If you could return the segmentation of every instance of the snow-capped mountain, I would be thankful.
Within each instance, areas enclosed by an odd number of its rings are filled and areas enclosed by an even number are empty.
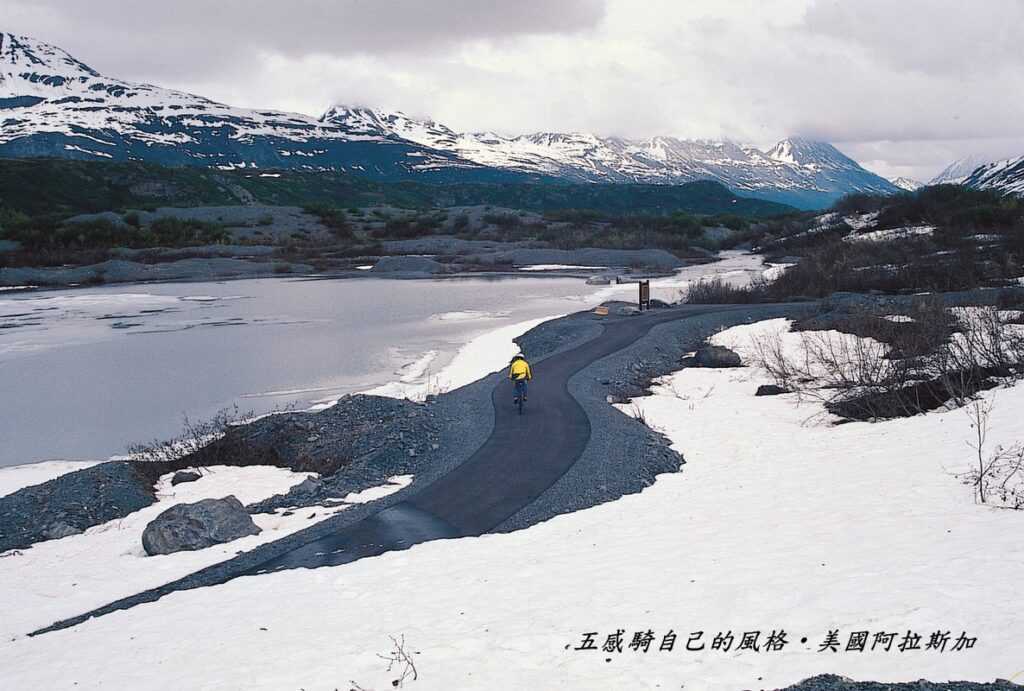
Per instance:
[[[891,180],[892,184],[903,190],[912,192],[925,186],[925,184],[917,180],[907,177],[903,177],[901,176]]]
[[[436,122],[373,109],[335,106],[318,119],[299,114],[235,108],[194,95],[105,77],[58,48],[33,39],[0,32],[0,157],[50,156],[88,159],[143,160],[161,164],[346,171],[380,180],[421,179],[428,181],[558,181],[675,184],[702,179],[717,180],[739,193],[808,208],[824,206],[845,193],[857,191],[891,193],[898,190],[892,183],[866,170],[827,143],[788,138],[767,151],[726,141],[686,140],[668,137],[632,140],[581,133],[537,133],[510,137],[490,132],[462,133]]]
[[[1001,191],[1006,193],[1024,196],[1024,156],[1008,159],[984,165],[978,168],[963,181],[964,185],[981,189],[992,189]]]
[[[87,159],[142,160],[171,165],[196,165],[226,168],[263,167],[342,170],[380,178],[462,179],[468,173],[475,179],[497,180],[522,178],[460,160],[446,152],[430,150],[393,137],[360,134],[300,114],[235,108],[195,95],[105,77],[57,47],[29,38],[0,32],[0,157],[48,156]]]
[[[971,155],[964,158],[954,161],[928,183],[929,185],[948,184],[960,184],[977,169],[992,162],[991,158],[978,155]]]
[[[714,179],[741,193],[759,196],[800,206],[817,206],[851,191],[894,193],[896,187],[882,178],[867,171],[829,144],[796,138],[784,140],[767,152],[726,141],[686,140],[668,137],[632,140],[581,133],[538,133],[508,137],[491,132],[461,133],[431,120],[420,120],[401,113],[389,113],[363,108],[334,106],[320,119],[364,136],[395,137],[451,153],[478,164],[584,182],[676,183],[701,179]]]

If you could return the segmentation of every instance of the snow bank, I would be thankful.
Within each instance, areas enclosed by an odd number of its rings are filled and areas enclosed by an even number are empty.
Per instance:
[[[575,270],[600,270],[608,267],[596,266],[561,264],[535,264],[534,265],[522,266],[518,267],[519,271],[535,272],[542,271]]]
[[[1020,678],[1021,583],[1024,578],[1024,514],[976,506],[970,491],[951,475],[969,464],[969,420],[960,410],[874,424],[810,424],[820,409],[785,396],[754,397],[755,388],[766,381],[751,369],[716,370],[692,368],[663,379],[652,396],[634,401],[649,423],[663,430],[688,460],[682,473],[663,476],[641,494],[554,519],[518,533],[434,542],[339,567],[243,578],[218,587],[176,593],[155,603],[87,622],[75,629],[0,644],[0,665],[11,688],[53,688],[77,683],[119,688],[388,688],[397,674],[386,671],[391,635],[403,635],[420,673],[415,689],[488,688],[686,688],[699,689],[775,688],[821,672],[885,681]],[[974,648],[963,651],[817,652],[820,642],[835,628],[844,649],[851,631],[919,632],[926,637],[937,630],[978,637]],[[785,629],[789,643],[782,651],[685,651],[690,632],[703,630],[705,643],[719,631],[762,631],[761,645],[771,630]],[[1024,438],[1024,385],[997,392],[990,443]],[[598,644],[620,627],[626,634],[623,654],[574,650],[585,632],[598,632]],[[750,336],[787,325],[777,320],[725,331],[714,339],[748,353]],[[627,649],[633,632],[651,630],[658,638],[648,654]],[[673,652],[658,652],[661,637],[671,629],[680,637]]]
[[[141,536],[146,525],[162,512],[175,504],[234,495],[245,505],[283,492],[314,474],[266,466],[233,467],[215,466],[201,470],[203,476],[195,482],[171,486],[169,473],[157,483],[158,503],[122,518],[90,529],[82,534],[38,544],[29,549],[0,558],[0,609],[5,612],[0,628],[0,639],[7,639],[181,577],[212,564],[232,558],[236,553],[281,538],[347,508],[302,507],[289,516],[280,513],[252,515],[262,533],[201,550],[149,557],[142,550]],[[350,504],[366,503],[397,491],[410,484],[413,476],[395,476],[383,485],[345,496],[344,501]]]
[[[506,367],[512,357],[521,350],[512,340],[542,323],[561,316],[557,315],[513,324],[490,331],[473,339],[459,350],[450,363],[433,375],[426,367],[417,374],[422,376],[408,377],[362,392],[366,394],[418,400],[424,400],[427,395],[443,393],[473,382],[488,374]]]

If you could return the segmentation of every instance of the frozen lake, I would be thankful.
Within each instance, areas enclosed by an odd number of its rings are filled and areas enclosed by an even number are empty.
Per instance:
[[[231,405],[257,414],[288,405],[303,408],[399,380],[409,383],[424,381],[445,366],[462,346],[480,334],[516,324],[586,309],[606,299],[635,299],[636,285],[588,286],[578,278],[524,277],[495,279],[392,280],[386,279],[315,280],[269,279],[222,282],[118,286],[0,295],[0,467],[49,459],[101,459],[124,452],[129,445],[179,434],[184,416],[200,421]],[[740,282],[758,271],[759,258],[734,254],[723,263],[685,269],[678,276],[653,282],[652,296],[672,299],[689,280],[718,272]]]

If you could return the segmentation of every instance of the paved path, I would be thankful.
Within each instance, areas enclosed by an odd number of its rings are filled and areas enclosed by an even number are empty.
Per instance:
[[[642,315],[606,318],[601,335],[578,346],[546,358],[533,367],[535,377],[529,388],[529,400],[521,416],[513,406],[511,384],[504,380],[491,394],[496,418],[491,436],[468,460],[404,500],[372,514],[358,522],[220,580],[293,568],[312,568],[342,564],[436,539],[486,534],[531,503],[563,476],[582,454],[590,438],[590,422],[581,406],[567,389],[570,378],[585,367],[632,344],[657,324],[709,313],[745,309],[750,306],[695,306],[656,310]],[[154,600],[176,588],[168,584],[45,628],[35,634],[75,625],[86,619]]]
[[[521,416],[512,404],[512,389],[508,381],[495,387],[492,397],[495,413],[494,432],[469,460],[407,499],[333,535],[326,536],[255,567],[248,572],[254,574],[299,567],[311,568],[341,564],[435,539],[486,534],[525,507],[562,477],[582,453],[590,438],[590,422],[579,403],[568,393],[568,380],[584,367],[633,343],[656,324],[723,309],[719,307],[694,307],[651,312],[640,316],[609,318],[602,335],[573,349],[555,355],[535,365],[527,404]]]

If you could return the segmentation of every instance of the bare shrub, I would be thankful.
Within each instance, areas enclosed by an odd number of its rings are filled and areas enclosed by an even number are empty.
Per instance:
[[[254,417],[253,411],[242,414],[237,405],[230,408],[220,410],[209,420],[194,422],[186,415],[183,420],[183,431],[173,438],[129,446],[129,455],[135,460],[145,462],[165,463],[184,457],[196,456],[212,442],[225,437],[230,428]]]
[[[390,637],[393,644],[393,648],[388,655],[378,654],[380,658],[388,662],[387,672],[399,670],[399,676],[392,681],[392,687],[401,688],[409,677],[414,681],[418,678],[418,672],[411,654],[405,648],[404,633],[400,638]]]
[[[893,321],[865,309],[838,316],[818,315],[800,324],[800,344],[792,354],[784,351],[781,335],[754,340],[755,361],[780,387],[822,401],[829,412],[848,419],[864,420],[911,416],[949,404],[964,405],[979,391],[996,386],[996,379],[1024,376],[1024,333],[1004,322],[994,308],[971,308],[954,315],[937,300],[925,300],[912,305],[910,321]]]
[[[1007,508],[1018,509],[1024,508],[1024,444],[1016,443],[1008,447],[998,446],[990,450],[987,445],[990,428],[990,417],[994,404],[992,400],[976,400],[964,410],[970,419],[974,437],[966,443],[975,453],[976,466],[972,470],[959,475],[965,482],[973,486],[976,497],[980,503],[995,503]]]
[[[717,276],[710,279],[698,281],[688,288],[683,298],[684,304],[744,304],[756,302],[762,299],[764,292],[763,285],[753,283],[749,286],[738,286],[727,283]]]

